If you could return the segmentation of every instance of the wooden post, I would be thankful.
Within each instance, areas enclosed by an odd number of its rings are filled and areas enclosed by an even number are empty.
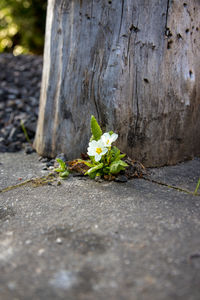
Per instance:
[[[67,0],[49,0],[47,18],[43,74],[38,125],[34,145],[40,155],[51,157],[63,151],[69,159],[79,157],[81,152],[86,152],[88,141],[90,137],[89,123],[91,114],[95,115],[104,130],[113,130],[119,134],[118,144],[119,148],[133,158],[140,160],[147,166],[159,166],[169,164],[173,164],[200,154],[200,22],[200,2],[196,0],[185,1],[175,0],[160,0],[156,1],[136,0],[93,0],[89,1]]]

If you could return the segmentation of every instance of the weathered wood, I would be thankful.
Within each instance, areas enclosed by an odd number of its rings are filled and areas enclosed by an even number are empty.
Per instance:
[[[36,137],[34,144],[39,154],[46,156],[53,157],[60,152],[65,152],[69,159],[80,156],[80,152],[85,152],[90,135],[89,121],[92,113],[96,116],[104,130],[112,129],[119,133],[118,146],[131,157],[140,160],[147,166],[157,166],[175,163],[191,157],[200,153],[200,41],[199,37],[200,29],[200,1],[162,0],[153,1],[139,0],[93,0],[89,1],[67,0],[49,0],[48,7],[42,88],[39,118]]]

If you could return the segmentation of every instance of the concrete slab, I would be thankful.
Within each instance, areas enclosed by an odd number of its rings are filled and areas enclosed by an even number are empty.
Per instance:
[[[106,182],[100,183],[86,179],[71,177],[58,186],[56,184],[34,187],[29,184],[0,194],[0,299],[5,300],[17,299],[22,300],[30,299],[39,300],[73,299],[100,300],[106,299],[121,300],[169,300],[173,299],[190,300],[199,300],[200,294],[200,197],[177,191],[173,189],[141,179],[129,181],[125,183]],[[36,157],[24,156],[36,166],[35,174],[39,174],[40,166],[36,162]],[[21,174],[25,177],[26,165],[23,170]]]
[[[198,158],[193,159],[193,160],[178,164],[174,166],[165,166],[167,167],[149,169],[149,174],[151,179],[173,186],[178,187],[189,190],[189,191],[194,192],[198,181],[200,177],[200,159]]]
[[[17,184],[21,182],[38,176],[43,176],[45,175],[49,172],[41,170],[44,166],[45,165],[40,162],[39,161],[39,156],[35,153],[30,154],[32,155],[26,155],[22,150],[21,152],[13,153],[0,153],[0,189],[2,189],[8,187],[8,186]]]

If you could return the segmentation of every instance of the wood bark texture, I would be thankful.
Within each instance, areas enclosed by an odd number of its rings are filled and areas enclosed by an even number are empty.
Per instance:
[[[80,152],[86,152],[90,135],[90,118],[91,114],[95,115],[104,131],[113,130],[119,134],[117,146],[132,158],[142,161],[147,166],[157,166],[173,164],[200,154],[200,0],[158,0],[154,1],[142,0],[49,0],[47,18],[43,75],[38,126],[34,144],[38,153],[44,156],[53,157],[63,151],[69,159],[80,157]]]

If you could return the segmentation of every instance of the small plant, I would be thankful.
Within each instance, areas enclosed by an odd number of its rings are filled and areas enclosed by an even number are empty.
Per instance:
[[[69,175],[69,171],[67,167],[65,162],[61,159],[57,158],[56,160],[59,164],[59,168],[54,169],[54,171],[59,173],[59,176],[63,179],[67,178]]]
[[[31,141],[28,135],[28,133],[26,129],[23,121],[21,119],[20,123],[22,130],[26,139],[29,144],[31,144]]]
[[[59,168],[54,169],[54,171],[59,172],[62,179],[68,177],[69,173],[74,171],[79,173],[83,175],[88,175],[92,179],[98,177],[102,177],[106,179],[113,179],[118,174],[125,169],[128,165],[125,161],[121,160],[127,155],[125,154],[121,154],[119,149],[115,146],[112,146],[112,143],[116,141],[118,137],[118,135],[112,131],[103,134],[103,133],[97,121],[94,116],[91,116],[91,131],[92,135],[88,146],[87,153],[86,159],[78,159],[68,162],[69,168],[67,167],[65,162],[59,158],[55,160],[59,163]]]
[[[119,149],[115,146],[112,146],[112,143],[116,141],[118,137],[118,135],[112,131],[103,134],[103,133],[97,121],[94,116],[91,116],[91,128],[92,136],[90,140],[87,153],[89,156],[90,160],[84,162],[90,169],[84,174],[88,176],[93,179],[98,176],[101,177],[110,176],[118,174],[120,171],[124,171],[128,164],[121,159],[127,155],[121,154]]]
[[[200,186],[200,178],[199,178],[196,188],[194,192],[195,196],[196,195]]]

